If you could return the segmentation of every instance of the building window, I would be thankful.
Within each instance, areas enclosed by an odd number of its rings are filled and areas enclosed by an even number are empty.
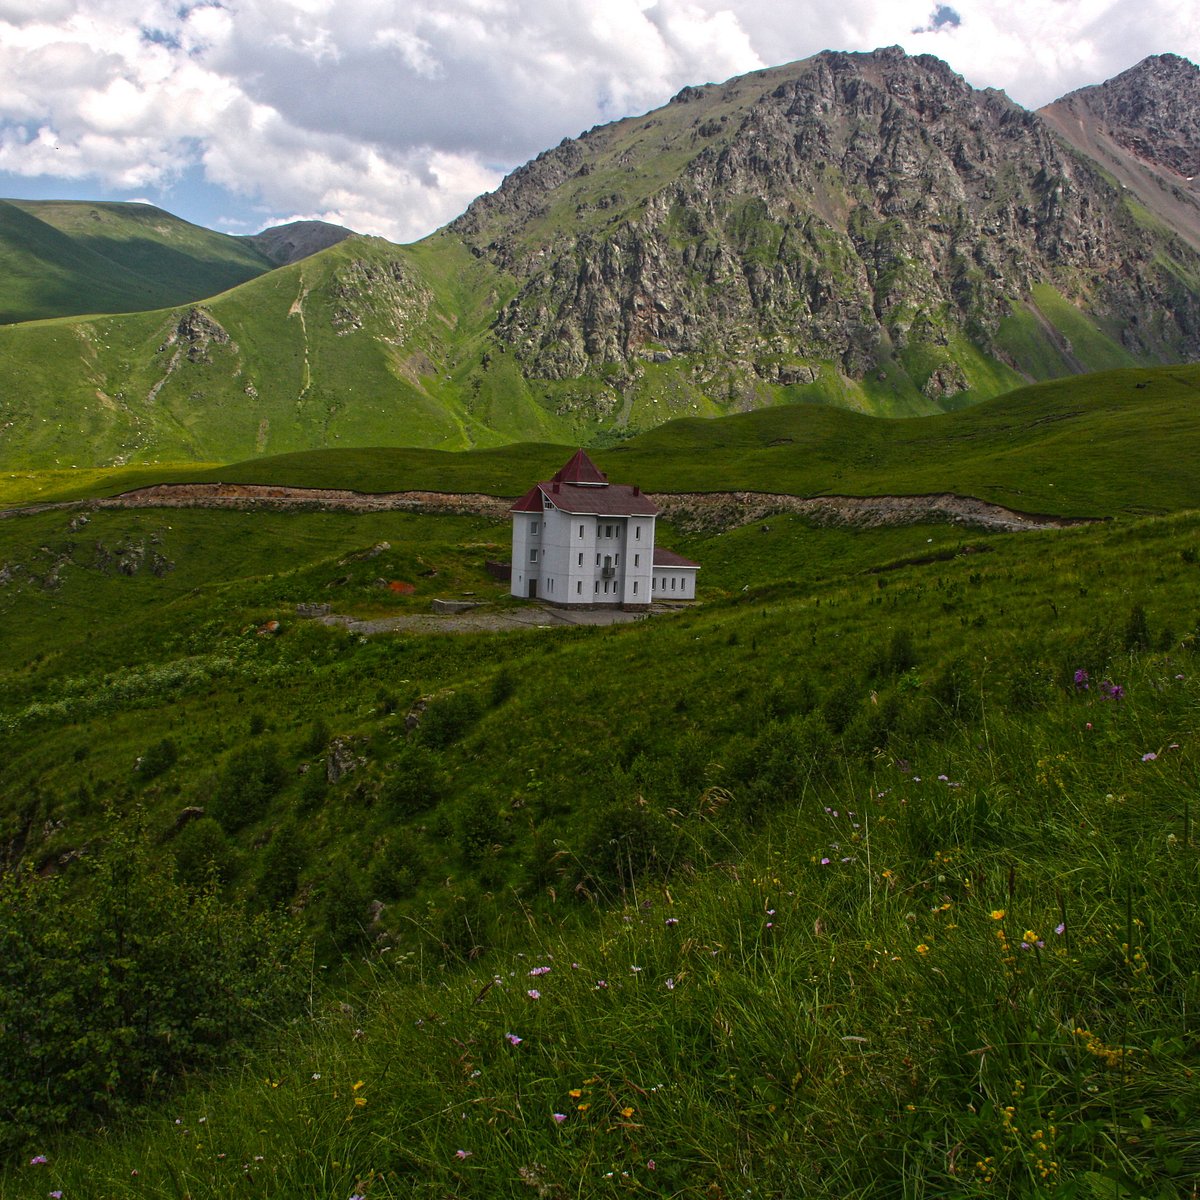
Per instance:
[[[613,563],[615,567],[619,565],[619,553],[614,555]]]
[[[671,577],[671,590],[676,590],[676,581],[677,583],[676,577]]]
[[[611,538],[613,535],[613,525],[605,525],[605,537]]]
[[[582,581],[577,581],[577,594],[582,594]]]
[[[578,558],[578,565],[581,566],[583,565],[583,553],[579,551]]]
[[[634,561],[634,565],[636,569],[640,564],[640,554],[635,554]]]
[[[633,580],[632,591],[635,596],[638,592],[638,582]]]
[[[530,563],[536,563],[538,558],[538,550],[535,548],[531,548],[530,553]]]
[[[599,566],[601,562],[601,556],[598,552],[596,555],[596,566]]]
[[[539,522],[535,520],[530,523],[530,533],[534,535],[538,534],[539,530]]]
[[[635,525],[635,539],[640,539],[641,528],[640,525]]]
[[[584,525],[581,524],[579,527],[579,537],[582,538],[584,537]]]

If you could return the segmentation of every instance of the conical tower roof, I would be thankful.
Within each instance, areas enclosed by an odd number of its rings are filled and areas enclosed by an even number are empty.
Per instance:
[[[572,457],[552,478],[551,482],[563,483],[582,486],[607,486],[607,478],[595,465],[581,448]]]

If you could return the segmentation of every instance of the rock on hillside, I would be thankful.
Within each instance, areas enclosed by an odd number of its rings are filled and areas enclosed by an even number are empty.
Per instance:
[[[995,90],[977,91],[939,60],[890,48],[869,54],[823,53],[803,62],[680,93],[666,108],[567,140],[509,176],[497,192],[476,201],[452,227],[479,254],[518,278],[519,290],[501,312],[495,328],[532,376],[561,380],[603,370],[637,374],[646,362],[687,356],[698,384],[714,391],[722,377],[805,383],[828,363],[852,378],[901,376],[938,401],[972,384],[957,351],[969,341],[990,357],[1028,369],[1001,326],[1017,310],[1048,324],[1029,299],[1036,284],[1048,284],[1090,317],[1090,325],[1135,356],[1171,360],[1200,358],[1200,254],[1135,220],[1120,189],[1056,136],[1048,124]],[[1200,87],[1192,79],[1188,102],[1200,102]]]

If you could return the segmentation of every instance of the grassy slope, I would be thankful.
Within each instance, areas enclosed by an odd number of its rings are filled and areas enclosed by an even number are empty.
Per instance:
[[[6,467],[79,468],[130,461],[235,460],[270,451],[283,452],[317,446],[402,444],[458,448],[550,434],[562,427],[524,394],[512,390],[494,401],[463,399],[450,378],[459,342],[479,336],[466,306],[454,292],[470,265],[441,261],[427,279],[421,256],[376,239],[353,239],[210,300],[203,307],[229,336],[192,352],[172,340],[184,310],[36,323],[0,329],[0,382],[6,430]]]
[[[1195,403],[1200,367],[1119,371],[1037,385],[958,412],[900,422],[863,416],[824,406],[792,405],[722,419],[677,421],[595,453],[596,460],[616,481],[630,481],[656,492],[741,490],[809,495],[923,494],[946,491],[981,498],[1028,512],[1081,516],[1148,513],[1200,506],[1192,460],[1200,453],[1200,414]],[[9,502],[115,493],[162,480],[216,480],[340,488],[372,492],[413,489],[519,495],[533,478],[546,478],[569,455],[568,444],[522,443],[461,454],[410,449],[303,452],[207,469],[183,468],[49,476],[40,495],[32,491],[38,481],[18,474],[0,482],[0,496]]]
[[[135,204],[43,201],[0,201],[0,236],[4,258],[4,283],[0,287],[0,321],[12,322],[88,313],[138,311],[203,299],[269,271],[273,265],[245,241],[195,226],[152,206]]]
[[[615,630],[361,642],[288,619],[295,598],[369,603],[373,576],[434,566],[445,574],[421,587],[478,589],[492,531],[474,521],[191,513],[101,513],[71,532],[62,513],[3,523],[4,561],[76,547],[58,592],[6,587],[5,712],[42,705],[8,734],[9,817],[52,831],[34,853],[51,862],[81,838],[105,797],[139,796],[164,838],[180,806],[202,800],[257,711],[292,770],[271,812],[237,837],[236,886],[253,886],[270,835],[298,819],[306,848],[302,891],[311,916],[331,892],[388,898],[393,948],[346,988],[347,1010],[324,1004],[242,1075],[190,1090],[129,1137],[39,1143],[51,1170],[13,1164],[0,1196],[52,1188],[223,1195],[248,1173],[260,1194],[526,1195],[530,1169],[556,1189],[582,1179],[596,1196],[630,1185],[665,1196],[696,1187],[780,1189],[802,1172],[811,1195],[1031,1193],[1052,1178],[1069,1186],[1183,1196],[1196,1169],[1193,990],[1197,855],[1186,847],[1186,788],[1195,771],[1195,516],[987,541],[988,552],[863,577],[857,571],[912,557],[946,529],[852,535],[778,523],[747,594],[676,617]],[[426,813],[389,809],[384,788],[403,767],[403,716],[412,697],[453,691],[483,698],[481,719],[441,752],[442,798]],[[318,715],[334,735],[362,738],[368,762],[313,805],[294,772]],[[162,579],[95,570],[95,548],[151,538],[177,566]],[[623,907],[601,850],[614,835],[664,856]],[[129,772],[134,757],[164,734],[179,743],[179,763],[148,787]],[[1144,605],[1150,642],[1172,650],[1133,657],[1125,650],[1132,604]],[[441,968],[441,943],[495,947],[479,965]],[[873,668],[898,630],[911,636],[910,669]],[[573,886],[582,863],[598,874],[587,890],[617,910],[596,920]],[[754,570],[728,534],[695,552]],[[346,554],[386,535],[393,551],[345,566]],[[275,613],[286,625],[274,640],[241,631]],[[1128,688],[1124,702],[1104,701],[1097,684],[1106,675]],[[834,696],[849,704],[849,724],[833,733]],[[1076,667],[1093,672],[1087,693],[1071,685]],[[1020,951],[1026,928],[1048,946]]]

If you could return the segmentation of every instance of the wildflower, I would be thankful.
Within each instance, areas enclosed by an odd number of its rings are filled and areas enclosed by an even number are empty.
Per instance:
[[[631,1107],[627,1106],[621,1110],[621,1116],[627,1119],[633,1116],[635,1110]]]
[[[582,1095],[582,1090],[578,1088],[574,1088],[569,1091],[569,1096],[576,1099],[580,1098]]]
[[[1023,939],[1028,942],[1033,943],[1038,940],[1038,935],[1036,932],[1027,929],[1023,935]]]
[[[992,910],[990,915],[993,920],[1003,920],[1006,915],[1006,910],[1002,909]]]
[[[632,973],[639,973],[643,970],[640,966],[631,964],[630,969]]]
[[[45,1155],[38,1154],[32,1157],[29,1165],[46,1165],[48,1161]]]
[[[1054,931],[1056,935],[1062,935],[1065,931],[1065,923],[1060,923],[1055,927]]]
[[[1077,691],[1088,690],[1089,684],[1089,675],[1087,671],[1081,668],[1076,670],[1074,674],[1074,684]]]
[[[820,861],[820,865],[828,865],[831,861],[831,859],[827,857],[823,857]]]
[[[520,1045],[523,1039],[519,1036],[512,1033],[505,1033],[505,1038],[513,1047]]]
[[[674,927],[679,923],[678,918],[670,917],[665,920],[665,925],[668,927]]]
[[[606,980],[602,979],[597,981],[595,987],[598,989],[607,989],[609,985]]]
[[[1153,752],[1148,752],[1142,755],[1142,762],[1149,762],[1156,761],[1157,757],[1157,753]]]
[[[528,974],[532,977],[538,977],[549,973],[551,969],[549,966],[539,966],[530,970]]]
[[[540,1000],[541,996],[540,992],[536,989],[529,989],[527,992],[527,997],[532,1000]]]
[[[456,1157],[461,1160],[465,1160],[473,1155],[473,1152],[465,1149],[458,1149],[455,1153]]]
[[[48,1193],[51,1199],[52,1200],[61,1200],[63,1193],[61,1190],[55,1190]]]
[[[312,1081],[318,1081],[322,1078],[320,1073],[313,1073],[311,1077]]]
[[[567,1115],[559,1112],[552,1113],[552,1119],[558,1124],[560,1124],[567,1120]]]
[[[922,954],[922,955],[928,953],[929,949],[928,945],[924,943],[920,943],[916,948],[917,953]]]
[[[364,1081],[358,1080],[352,1087],[352,1091],[356,1092],[362,1089],[365,1085]]]
[[[648,1170],[652,1171],[656,1170],[656,1161],[652,1159],[648,1160],[646,1165]]]
[[[674,990],[676,985],[673,977],[668,977],[666,981],[665,980],[665,985],[668,990]]]

